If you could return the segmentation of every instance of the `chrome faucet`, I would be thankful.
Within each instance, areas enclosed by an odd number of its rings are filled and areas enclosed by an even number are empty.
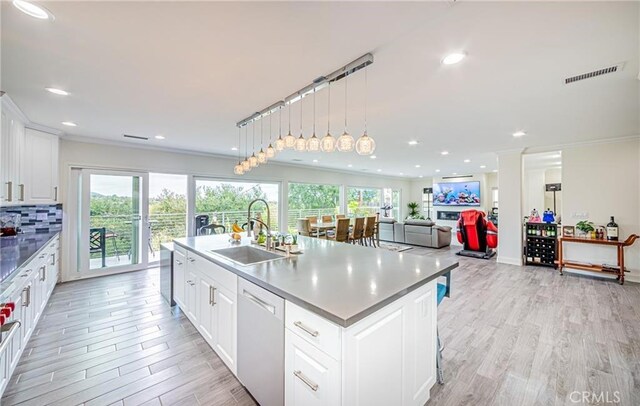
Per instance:
[[[266,200],[259,198],[254,200],[248,205],[247,228],[247,236],[251,237],[253,231],[252,228],[252,221],[262,224],[267,230],[266,247],[267,251],[272,249],[272,239],[270,221],[270,209],[268,204]],[[261,219],[251,217],[251,209],[254,203],[259,202],[259,201],[263,202],[266,207],[267,213],[267,221],[266,225]]]

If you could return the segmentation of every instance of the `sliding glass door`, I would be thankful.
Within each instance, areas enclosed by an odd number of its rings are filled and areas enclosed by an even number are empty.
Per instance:
[[[78,271],[81,277],[147,268],[150,243],[149,235],[148,200],[148,173],[93,170],[82,169],[79,177],[78,228]]]

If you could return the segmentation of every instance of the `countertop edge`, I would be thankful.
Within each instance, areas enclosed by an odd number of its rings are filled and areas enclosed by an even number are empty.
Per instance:
[[[18,265],[7,279],[9,279],[9,284],[6,288],[12,288],[15,284],[15,275],[19,273],[24,267],[28,263],[34,260],[51,242],[55,238],[60,236],[60,232],[56,231],[29,257],[23,261],[20,265]],[[6,279],[2,284],[7,283]],[[4,290],[2,293],[6,293]]]
[[[386,298],[364,310],[354,315],[347,319],[343,319],[318,307],[279,289],[242,271],[237,268],[210,255],[206,255],[178,241],[174,240],[174,244],[186,250],[194,253],[232,272],[238,276],[259,286],[267,290],[272,293],[292,302],[342,327],[347,328],[411,292],[458,267],[460,263],[456,262],[438,272],[419,281],[399,292]]]

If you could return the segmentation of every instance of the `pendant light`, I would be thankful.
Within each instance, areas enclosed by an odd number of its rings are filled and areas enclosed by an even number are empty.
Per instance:
[[[289,101],[288,107],[289,121],[289,129],[288,133],[284,138],[284,145],[286,149],[292,149],[295,147],[296,139],[292,134],[291,131],[291,109],[292,101]]]
[[[242,128],[238,127],[238,141],[239,139],[238,146],[238,158],[239,160],[237,165],[235,165],[234,170],[234,174],[238,175],[242,175],[244,174],[244,170],[242,164],[240,160],[240,153],[241,133],[241,129]]]
[[[298,138],[296,140],[295,145],[294,147],[296,151],[300,152],[304,152],[306,149],[306,142],[303,135],[303,96],[301,93],[300,98],[300,134]]]
[[[354,140],[352,136],[347,132],[347,83],[348,73],[346,73],[344,78],[345,82],[345,111],[344,132],[339,138],[338,136],[336,147],[338,151],[343,152],[349,152],[353,151],[354,147]]]
[[[258,163],[263,164],[267,162],[267,156],[262,147],[263,145],[263,117],[264,116],[260,117],[261,126],[260,131],[260,144],[261,148],[257,155]]]
[[[259,165],[258,160],[255,154],[255,152],[252,152],[252,154],[248,159],[251,167],[254,168],[258,166]],[[252,146],[253,146],[252,150],[255,151],[255,121],[252,122],[253,127]]]
[[[323,152],[332,152],[335,150],[336,140],[330,133],[330,100],[331,102],[330,94],[330,90],[331,82],[329,82],[328,87],[328,101],[327,124],[327,134],[322,138],[320,143],[320,147]]]
[[[285,149],[285,142],[283,138],[282,137],[282,117],[281,117],[283,106],[279,107],[279,136],[277,140],[275,142],[275,147],[276,151],[281,151]]]
[[[369,137],[367,133],[367,102],[368,96],[367,89],[368,91],[367,75],[368,65],[365,68],[365,92],[364,121],[364,131],[363,135],[359,137],[355,145],[356,152],[360,155],[371,155],[375,150],[376,144],[373,138]]]
[[[245,173],[249,172],[251,170],[251,166],[249,161],[248,158],[248,129],[246,124],[245,126],[245,158],[241,163],[242,166]]]
[[[272,136],[272,116],[273,112],[271,111],[269,114],[270,121],[269,122],[269,145],[266,150],[266,154],[267,158],[272,158],[276,155],[276,151],[271,142]]]
[[[318,152],[320,148],[320,140],[316,136],[315,130],[316,128],[316,89],[314,86],[313,93],[313,133],[311,137],[306,141],[306,150],[310,152]]]

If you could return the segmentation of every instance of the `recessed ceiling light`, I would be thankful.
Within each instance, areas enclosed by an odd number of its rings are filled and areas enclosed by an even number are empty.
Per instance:
[[[453,172],[453,175],[457,175],[457,172]]]
[[[404,175],[404,173],[400,172],[400,175]]]
[[[466,159],[465,158],[464,163],[469,163],[472,161],[470,159]]]
[[[422,166],[418,164],[415,165],[416,168],[420,168]]]
[[[445,156],[449,154],[449,152],[447,151],[443,151],[442,150],[441,155]]]
[[[554,159],[561,158],[561,154],[553,154],[555,155],[551,155],[550,158]]]
[[[354,166],[351,164],[346,165],[350,168]]]
[[[440,169],[436,169],[435,172],[438,173],[440,172]]]
[[[412,140],[408,142],[408,144],[414,146],[414,145],[418,145],[420,143],[416,140]]]
[[[458,63],[463,60],[466,56],[466,53],[462,52],[455,52],[457,53],[453,53],[449,54],[442,59],[442,63],[446,65],[450,65]]]
[[[491,172],[497,173],[498,171],[499,170],[495,169]]]
[[[63,121],[65,122],[60,123],[66,126],[75,127],[77,126],[77,124],[73,122],[67,121]]]
[[[419,178],[423,178],[423,175],[419,175]]]
[[[512,134],[513,137],[521,137],[527,134],[525,133],[527,132],[521,131],[517,131]]]
[[[560,165],[563,163],[560,161],[556,162],[554,162],[553,165]]]
[[[371,159],[375,159],[378,157],[375,155],[371,155],[370,157]]]
[[[239,149],[236,147],[232,147],[231,149],[232,151],[236,151]],[[159,138],[159,139],[163,139],[164,137],[163,138]],[[157,136],[156,138],[158,138]]]
[[[66,96],[70,94],[66,91],[61,89],[49,87],[47,87],[44,89],[48,91],[51,93],[58,95]]]
[[[486,168],[486,165],[481,165],[480,168],[482,169]]]
[[[316,163],[318,162],[318,159],[312,159],[314,160],[311,162]]]
[[[157,135],[153,138],[160,140],[164,140],[166,138],[162,135]],[[237,150],[237,148],[233,147],[232,150]]]
[[[17,9],[30,16],[39,19],[54,19],[54,17],[49,11],[42,7],[33,3],[23,0],[14,0],[13,4]]]
[[[383,170],[381,169],[377,169],[377,172],[381,172]]]

